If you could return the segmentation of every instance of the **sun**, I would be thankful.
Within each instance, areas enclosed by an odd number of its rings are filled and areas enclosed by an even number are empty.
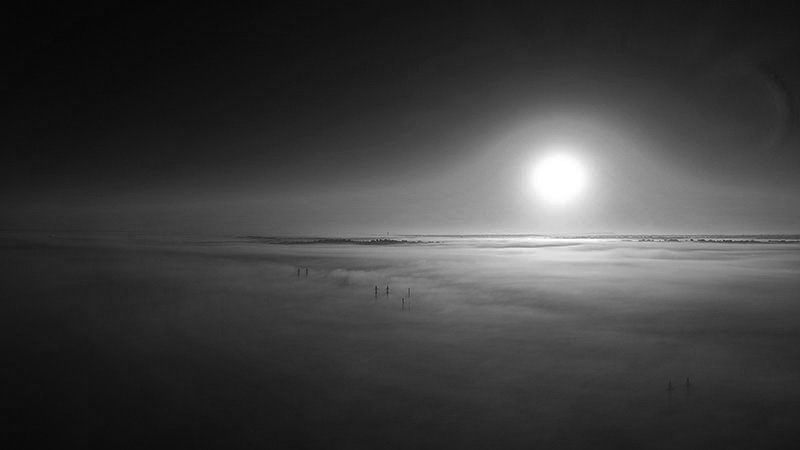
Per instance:
[[[585,171],[579,160],[567,154],[555,154],[542,159],[535,167],[532,174],[532,183],[539,196],[548,203],[560,205],[568,203],[576,199],[583,190],[586,183],[586,176]]]

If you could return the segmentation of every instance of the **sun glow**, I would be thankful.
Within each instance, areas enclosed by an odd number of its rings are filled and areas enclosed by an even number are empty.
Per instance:
[[[540,161],[533,170],[532,179],[533,186],[540,197],[551,204],[565,204],[575,199],[583,190],[586,183],[586,177],[584,169],[578,160],[566,154],[555,154]]]

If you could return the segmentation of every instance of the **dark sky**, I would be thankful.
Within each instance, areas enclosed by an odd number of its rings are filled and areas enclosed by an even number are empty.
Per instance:
[[[135,4],[124,6],[43,8],[26,5],[4,14],[3,149],[0,227],[267,234],[626,232],[800,233],[800,53],[799,8],[764,2],[668,2],[584,5],[561,2],[467,2],[461,7],[441,7],[432,2],[391,6],[356,2],[253,9],[191,6],[148,9]],[[544,206],[524,187],[531,165],[555,146],[571,149],[589,169],[589,186],[581,200],[558,210]]]

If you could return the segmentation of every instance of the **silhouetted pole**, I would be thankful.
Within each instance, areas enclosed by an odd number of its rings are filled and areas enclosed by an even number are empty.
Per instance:
[[[308,268],[305,268],[305,275],[307,278],[308,274]]]
[[[300,268],[297,268],[297,277],[300,277]]]
[[[375,299],[377,299],[378,295],[378,287],[376,286],[375,285],[374,292]]]
[[[668,394],[668,407],[672,408],[671,407],[671,398],[672,392],[674,389],[674,388],[670,380],[668,383],[667,389],[666,390]]]
[[[408,296],[410,299],[411,294],[410,296],[410,288],[408,288]]]
[[[401,308],[403,310],[405,310],[405,300],[403,297],[401,300],[402,303],[400,304],[402,305]]]
[[[386,293],[385,295],[388,297],[390,291],[389,286],[387,286],[385,291]]]

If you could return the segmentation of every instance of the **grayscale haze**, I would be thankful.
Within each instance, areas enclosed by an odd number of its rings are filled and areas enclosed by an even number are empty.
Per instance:
[[[2,13],[0,89],[6,114],[0,126],[0,378],[8,448],[443,449],[777,449],[798,447],[800,426],[800,2],[754,1],[469,1],[459,2],[262,2],[253,6],[202,3],[161,5],[16,2]]]

